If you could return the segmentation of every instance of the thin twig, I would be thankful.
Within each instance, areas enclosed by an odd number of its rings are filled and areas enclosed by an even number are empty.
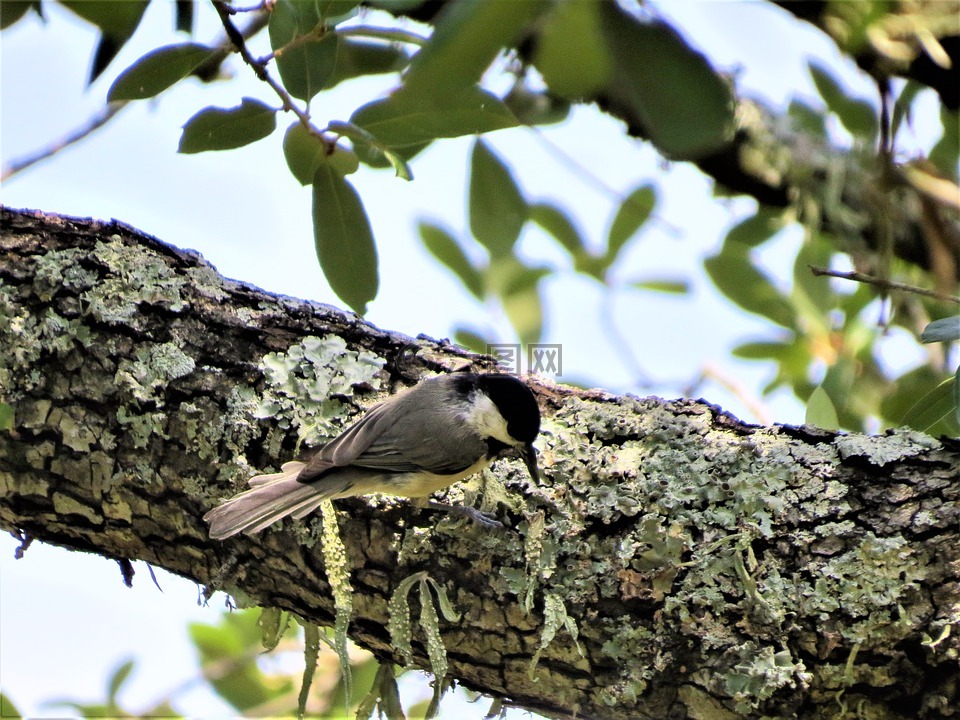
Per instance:
[[[323,138],[321,131],[312,124],[308,112],[298,107],[293,99],[283,86],[271,77],[266,68],[265,63],[254,58],[247,47],[243,36],[234,24],[232,20],[229,7],[221,0],[210,0],[221,19],[222,24],[229,40],[231,41],[246,64],[249,65],[259,79],[267,83],[281,99],[284,110],[294,113],[302,124],[310,131]]]
[[[854,271],[847,272],[828,269],[809,265],[811,272],[816,276],[829,276],[873,285],[886,290],[897,290],[956,304],[960,304],[960,297],[946,294],[877,277]]]
[[[548,137],[540,128],[532,125],[525,125],[526,129],[530,131],[539,142],[563,164],[573,171],[575,175],[582,176],[608,197],[620,203],[625,199],[622,191],[606,182],[603,178],[586,165]],[[676,237],[681,234],[680,228],[666,220],[660,215],[655,213],[650,217],[654,222],[659,224],[669,235]]]
[[[643,367],[627,338],[622,334],[614,316],[614,289],[606,286],[603,291],[601,315],[601,321],[605,328],[608,341],[613,345],[622,364],[627,367],[632,376],[632,381],[639,390],[650,388],[655,384],[648,373]]]
[[[62,150],[83,139],[107,123],[127,105],[126,100],[107,105],[85,123],[58,140],[34,152],[16,159],[5,165],[0,173],[0,181],[4,181],[35,164],[51,157]]]
[[[0,181],[5,181],[14,175],[50,157],[85,138],[117,116],[121,110],[127,106],[126,100],[105,106],[82,125],[65,136],[41,149],[10,162],[0,171]],[[233,43],[227,38],[219,43],[216,53],[212,53],[202,64],[195,69],[194,74],[202,79],[214,76],[223,60],[233,51]],[[241,31],[243,37],[248,38],[260,31],[266,26],[268,15],[263,12],[251,18]]]

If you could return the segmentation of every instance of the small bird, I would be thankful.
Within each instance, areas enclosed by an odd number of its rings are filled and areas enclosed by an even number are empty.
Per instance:
[[[318,507],[323,500],[377,493],[413,498],[416,506],[459,513],[486,527],[501,527],[500,523],[487,514],[470,507],[448,505],[425,500],[431,493],[471,476],[508,451],[517,450],[535,483],[540,479],[533,444],[540,430],[540,410],[531,389],[517,378],[507,374],[457,373],[432,377],[370,408],[363,417],[326,445],[309,462],[285,462],[280,473],[255,476],[248,482],[252,488],[233,497],[204,515],[212,539],[224,539],[239,533],[256,533],[289,514],[300,520]]]

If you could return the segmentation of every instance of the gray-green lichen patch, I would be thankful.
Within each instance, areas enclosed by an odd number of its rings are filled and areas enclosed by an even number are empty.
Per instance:
[[[171,381],[192,373],[195,368],[195,361],[172,342],[152,344],[137,348],[133,360],[125,358],[121,360],[116,371],[115,382],[117,386],[126,397],[140,403],[153,402],[159,407],[163,406],[161,390]]]
[[[8,286],[0,286],[0,343],[6,350],[0,357],[0,391],[7,399],[15,399],[20,393],[36,387],[43,379],[43,372],[38,363],[44,352],[63,357],[72,351],[74,342],[78,342],[86,348],[93,342],[93,334],[80,320],[61,317],[52,307],[46,308],[41,315],[32,314],[24,306],[16,289]]]
[[[811,678],[803,663],[793,658],[788,650],[778,650],[770,645],[759,646],[749,640],[737,649],[739,662],[727,673],[725,690],[735,699],[737,712],[746,714],[757,708],[760,702],[769,698],[782,687],[806,686]]]
[[[80,295],[87,311],[102,322],[130,323],[137,327],[138,323],[136,316],[141,302],[164,307],[173,312],[181,312],[186,305],[181,292],[187,281],[160,257],[151,253],[144,253],[137,248],[126,245],[118,236],[113,236],[109,242],[98,241],[95,250],[97,261],[108,268],[107,274]],[[45,261],[60,264],[63,259],[52,257],[57,253],[50,253]]]
[[[677,415],[660,404],[627,398],[608,403],[582,403],[570,398],[543,426],[541,462],[553,483],[528,493],[527,522],[518,527],[523,539],[479,539],[499,546],[496,553],[518,561],[501,567],[491,579],[493,591],[517,596],[520,606],[541,616],[549,597],[559,597],[582,629],[589,623],[569,609],[590,606],[606,599],[657,603],[656,627],[645,628],[631,615],[603,618],[604,656],[616,660],[620,678],[598,690],[600,700],[613,704],[633,703],[656,673],[670,669],[672,652],[654,642],[677,628],[695,644],[721,651],[724,663],[697,671],[698,682],[710,695],[733,697],[739,710],[749,712],[777,693],[803,690],[814,680],[797,653],[784,642],[757,643],[765,635],[785,639],[794,617],[836,617],[838,599],[843,626],[834,629],[867,648],[907,626],[896,622],[897,613],[912,613],[910,600],[928,572],[929,558],[903,556],[910,549],[902,539],[869,536],[851,522],[815,523],[786,539],[781,532],[798,506],[810,511],[812,519],[846,516],[850,510],[844,483],[831,477],[836,470],[838,447],[822,442],[802,465],[792,456],[789,441],[775,432],[754,432],[748,439],[715,427],[710,412]],[[817,552],[808,559],[809,572],[787,574],[765,549],[775,542]],[[556,662],[568,649],[547,642],[540,665]],[[923,438],[909,437],[911,448],[929,447]],[[559,613],[550,621],[555,634]]]
[[[259,404],[254,413],[255,417],[271,419],[273,428],[283,434],[292,429],[297,431],[303,443],[316,444],[338,433],[342,427],[344,400],[353,396],[356,387],[361,386],[376,389],[381,388],[381,371],[385,363],[384,359],[368,351],[349,350],[345,341],[337,336],[332,335],[323,337],[309,336],[291,347],[284,353],[271,353],[263,357],[261,365],[266,383]]]
[[[890,431],[883,436],[853,435],[841,435],[836,438],[835,443],[842,459],[853,457],[862,457],[880,468],[889,462],[914,456],[940,447],[939,441],[923,433],[907,428],[903,428],[895,431]]]

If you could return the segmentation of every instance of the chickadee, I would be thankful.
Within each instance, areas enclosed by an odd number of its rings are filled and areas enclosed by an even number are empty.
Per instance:
[[[289,514],[299,520],[317,508],[323,500],[379,493],[412,498],[417,506],[462,513],[482,525],[497,527],[500,523],[473,508],[451,506],[424,500],[428,495],[480,471],[508,450],[517,449],[535,483],[539,479],[534,442],[540,430],[540,409],[529,387],[511,375],[459,373],[430,378],[370,408],[363,417],[320,450],[309,462],[286,462],[279,473],[257,476],[248,481],[251,487],[208,512],[203,518],[210,524],[210,538],[224,539],[241,532],[256,533]]]

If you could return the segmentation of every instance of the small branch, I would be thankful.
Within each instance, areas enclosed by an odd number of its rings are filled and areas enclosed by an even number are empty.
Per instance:
[[[322,132],[312,124],[308,112],[298,107],[293,99],[283,86],[271,77],[266,68],[265,63],[254,58],[247,47],[244,37],[233,23],[229,6],[221,0],[210,0],[218,14],[228,38],[233,44],[245,63],[251,67],[258,78],[268,84],[281,99],[284,110],[294,113],[302,124],[309,130],[322,138]]]
[[[913,286],[898,282],[876,277],[855,271],[845,272],[831,270],[810,265],[810,270],[816,276],[828,276],[870,284],[885,290],[897,290],[956,304],[960,304],[960,297],[946,294]]]
[[[9,162],[0,172],[0,181],[4,181],[35,164],[48,159],[71,145],[84,139],[116,116],[127,106],[128,102],[117,102],[103,107],[100,111],[87,120],[84,124],[62,138],[35,152]],[[233,43],[228,39],[218,43],[218,48],[206,61],[196,68],[193,74],[202,79],[214,77],[225,57],[233,52]],[[249,38],[264,28],[267,21],[267,13],[260,13],[252,18],[241,31],[242,37]]]
[[[0,181],[5,181],[13,176],[37,163],[49,158],[73,144],[85,138],[107,123],[126,106],[128,102],[118,102],[107,105],[89,119],[85,123],[62,138],[32,153],[13,160],[3,167],[0,177]]]
[[[252,6],[244,7],[239,7],[227,6],[227,10],[231,15],[250,12],[255,12],[265,10],[270,0],[264,0]]]

